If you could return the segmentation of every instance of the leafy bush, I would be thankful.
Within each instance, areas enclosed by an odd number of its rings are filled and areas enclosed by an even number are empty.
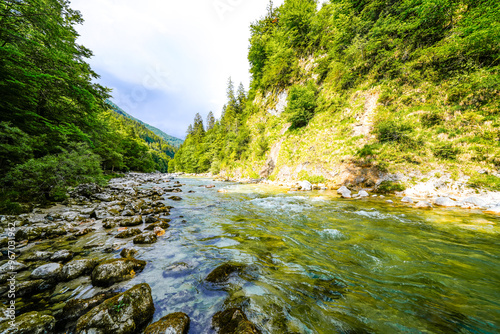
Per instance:
[[[421,119],[424,126],[429,128],[443,123],[443,114],[437,111],[433,111],[422,115]]]
[[[382,181],[378,187],[377,186],[376,192],[382,194],[392,193],[397,191],[400,192],[406,190],[405,186],[398,182],[388,181]]]
[[[292,128],[298,128],[306,126],[313,117],[317,106],[316,96],[317,88],[311,81],[306,85],[294,85],[290,90],[286,112],[289,114],[288,121],[292,123]]]
[[[414,132],[414,127],[410,124],[394,120],[386,120],[377,123],[374,128],[375,133],[379,142],[383,143],[388,142],[397,142],[397,143],[410,145],[414,143],[414,139],[412,136]]]
[[[307,171],[303,170],[301,171],[300,171],[298,175],[298,179],[302,181],[308,181],[313,184],[325,183],[327,181],[326,180],[323,176],[319,175],[310,175]]]
[[[61,200],[65,198],[66,194],[66,188],[69,186],[75,186],[81,183],[95,182],[102,183],[103,179],[99,158],[96,154],[92,153],[86,145],[80,144],[70,151],[64,151],[57,155],[48,155],[38,159],[31,159],[23,164],[17,166],[8,173],[6,177],[7,182],[20,192],[20,199],[27,200],[38,200],[42,201],[51,200]]]

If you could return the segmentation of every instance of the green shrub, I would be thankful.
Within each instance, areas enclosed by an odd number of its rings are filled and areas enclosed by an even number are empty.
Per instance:
[[[298,179],[302,181],[307,181],[313,184],[325,183],[327,181],[326,180],[323,176],[317,175],[310,175],[307,171],[303,170],[298,173]]]
[[[387,120],[379,122],[375,125],[374,131],[376,135],[378,140],[382,143],[389,142],[396,142],[402,144],[413,144],[415,140],[411,137],[414,133],[414,127],[410,124],[404,122],[393,120]]]
[[[392,193],[397,191],[400,192],[406,190],[405,186],[398,182],[388,181],[382,181],[376,190],[377,193],[384,194]]]
[[[48,155],[38,159],[31,159],[24,163],[13,168],[6,176],[7,183],[9,184],[21,194],[19,199],[40,201],[53,200],[63,200],[66,195],[66,188],[69,186],[75,186],[81,183],[96,182],[102,184],[104,180],[100,166],[100,160],[98,156],[90,151],[86,145],[78,144],[72,151],[65,151],[56,155]]]
[[[289,114],[288,121],[292,123],[292,128],[298,128],[306,126],[313,117],[317,106],[316,96],[317,88],[311,81],[306,85],[295,85],[290,89],[286,111]]]
[[[441,113],[437,111],[432,111],[422,115],[421,120],[423,125],[428,128],[438,125],[442,124],[444,120],[443,117],[442,113]]]

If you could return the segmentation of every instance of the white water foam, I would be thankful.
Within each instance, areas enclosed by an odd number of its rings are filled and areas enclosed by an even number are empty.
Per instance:
[[[262,208],[276,211],[277,210],[285,212],[292,212],[297,213],[302,212],[306,209],[313,208],[305,202],[308,198],[303,196],[291,196],[289,197],[275,197],[259,198],[249,201],[254,205]]]
[[[340,231],[336,229],[326,229],[321,232],[322,235],[327,236],[333,239],[340,240],[345,238],[346,236]]]

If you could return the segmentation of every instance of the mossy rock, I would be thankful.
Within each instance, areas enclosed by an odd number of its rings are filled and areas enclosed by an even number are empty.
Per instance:
[[[140,229],[136,228],[131,228],[133,229],[128,229],[124,231],[121,232],[115,236],[116,238],[123,239],[134,237],[141,234],[142,232]]]
[[[157,235],[153,232],[147,232],[136,236],[133,240],[133,243],[136,244],[152,244],[157,242]]]
[[[212,319],[212,326],[216,329],[217,333],[222,334],[258,334],[262,332],[253,324],[249,321],[244,313],[241,309],[237,308],[233,308],[223,311],[219,312],[214,315]]]
[[[129,290],[107,300],[92,309],[78,320],[76,327],[75,333],[80,334],[126,334],[139,333],[152,318],[155,310],[150,286],[144,283],[135,286]]]
[[[5,334],[48,334],[52,333],[55,326],[56,322],[54,317],[49,315],[43,315],[37,312],[29,312],[16,317],[15,322],[16,326],[11,325],[10,321],[4,322],[0,325],[0,333]]]
[[[125,259],[114,259],[106,261],[102,263],[95,267],[92,273],[91,277],[93,285],[98,286],[109,286],[115,283],[123,281],[128,280],[134,277],[136,273],[142,271],[146,265],[145,261],[136,260],[136,259],[127,258]]]
[[[148,326],[144,332],[144,334],[162,334],[166,333],[173,334],[187,334],[189,330],[190,318],[185,313],[177,312],[168,315],[162,318],[158,321]]]
[[[208,283],[218,284],[227,282],[232,274],[234,273],[238,273],[242,271],[244,267],[243,265],[227,263],[221,265],[215,269],[209,274],[207,276],[205,279]]]

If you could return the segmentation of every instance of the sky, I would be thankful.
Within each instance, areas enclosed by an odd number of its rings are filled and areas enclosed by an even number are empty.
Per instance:
[[[113,89],[112,100],[131,115],[160,129],[170,135],[184,139],[187,128],[197,112],[205,119],[210,110],[218,117],[226,100],[226,89],[229,76],[235,83],[236,88],[241,81],[248,90],[250,80],[249,67],[247,57],[250,33],[249,25],[266,14],[268,0],[192,0],[188,1],[170,0],[71,0],[71,7],[81,12],[85,22],[76,28],[80,35],[78,43],[92,50],[94,55],[88,62],[101,77],[98,83]],[[284,0],[273,0],[275,6],[281,5]]]

